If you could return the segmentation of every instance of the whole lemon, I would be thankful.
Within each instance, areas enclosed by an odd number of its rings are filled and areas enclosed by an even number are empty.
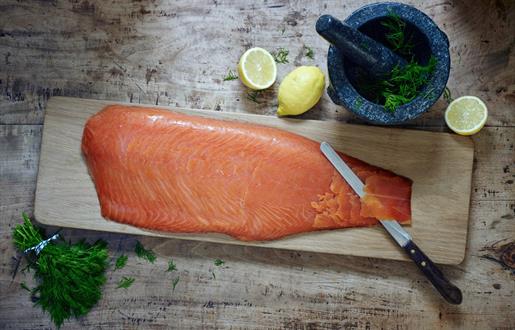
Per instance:
[[[290,115],[299,115],[309,110],[318,102],[322,95],[325,85],[325,77],[323,73],[318,67],[312,66],[302,66],[295,69],[288,74],[281,83],[279,88],[278,97],[279,107],[278,105],[277,115],[281,116]]]

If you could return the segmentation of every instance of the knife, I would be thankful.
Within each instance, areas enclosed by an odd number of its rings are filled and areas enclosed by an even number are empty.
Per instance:
[[[443,297],[449,303],[459,305],[462,301],[462,294],[459,288],[453,285],[444,275],[441,271],[419,247],[414,243],[410,234],[400,226],[396,220],[384,219],[378,220],[386,230],[397,243],[407,254]],[[327,142],[322,142],[320,146],[320,150],[357,194],[361,198],[365,195],[364,190],[364,185],[360,178],[359,178]]]

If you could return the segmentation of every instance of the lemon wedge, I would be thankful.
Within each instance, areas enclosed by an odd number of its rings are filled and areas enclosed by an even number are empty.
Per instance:
[[[323,93],[325,85],[325,76],[319,68],[314,66],[302,66],[295,69],[286,76],[280,85],[278,95],[278,105],[277,115],[281,116],[290,115],[299,115],[311,109],[319,100]]]
[[[462,96],[451,102],[448,106],[445,113],[445,120],[448,127],[456,133],[462,135],[471,135],[480,131],[487,121],[488,113],[487,107],[482,100],[474,96]]]
[[[260,90],[268,88],[275,82],[277,74],[277,70],[275,61],[271,54],[263,48],[256,47],[248,50],[241,56],[238,66],[239,77],[244,85],[254,90]]]

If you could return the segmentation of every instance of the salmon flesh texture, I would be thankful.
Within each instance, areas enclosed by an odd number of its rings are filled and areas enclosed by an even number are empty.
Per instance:
[[[178,233],[224,233],[240,240],[271,240],[298,233],[327,229],[369,226],[377,224],[377,219],[395,219],[405,224],[411,221],[410,199],[411,195],[411,180],[345,155],[339,153],[365,184],[366,195],[360,199],[319,150],[319,142],[279,129],[253,124],[204,118],[158,109],[111,105],[91,117],[86,123],[82,139],[82,150],[97,191],[103,217],[122,223],[148,229]]]

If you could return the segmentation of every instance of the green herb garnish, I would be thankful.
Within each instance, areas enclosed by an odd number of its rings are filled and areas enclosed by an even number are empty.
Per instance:
[[[436,58],[432,55],[427,66],[420,65],[414,61],[408,63],[405,67],[401,68],[397,67],[392,70],[389,80],[380,81],[383,86],[381,93],[385,100],[384,106],[388,110],[392,112],[398,107],[411,101],[418,95],[418,90],[427,83],[428,80],[436,65]]]
[[[446,86],[443,94],[444,101],[445,100],[449,105],[453,100],[450,89],[447,87]]]
[[[367,43],[363,42],[360,44],[360,46],[361,48],[368,51],[370,48],[370,47]]]
[[[119,282],[117,286],[117,290],[119,288],[123,288],[127,289],[128,288],[134,283],[135,279],[131,277],[126,277],[124,276]]]
[[[118,257],[115,262],[115,270],[120,269],[121,269],[126,265],[128,258],[127,256],[123,255],[122,255]]]
[[[425,85],[429,81],[431,73],[433,72],[436,65],[436,58],[431,55],[428,65],[420,65],[414,59],[404,67],[395,67],[391,72],[386,79],[377,81],[370,81],[366,75],[361,75],[361,80],[357,82],[360,93],[369,99],[374,101],[379,104],[383,104],[386,110],[393,112],[400,106],[410,102],[418,95],[419,89]],[[431,97],[428,91],[424,97]]]
[[[238,76],[234,73],[233,72],[233,71],[229,69],[228,73],[227,74],[223,79],[223,81],[229,81],[238,79]]]
[[[106,242],[100,241],[90,244],[83,241],[73,244],[63,241],[50,241],[37,256],[31,251],[27,259],[30,268],[36,271],[34,275],[37,281],[37,285],[34,289],[30,290],[36,300],[35,305],[39,305],[44,310],[49,313],[52,320],[58,328],[62,325],[63,321],[73,316],[77,318],[88,313],[101,297],[101,288],[106,280],[105,273],[108,255]],[[42,229],[34,226],[26,214],[23,214],[24,223],[16,226],[13,233],[14,244],[21,253],[39,244],[45,237]]]
[[[176,286],[178,283],[180,279],[179,277],[178,277],[174,279],[172,283],[172,290],[174,291],[176,287]]]
[[[388,30],[385,36],[393,51],[397,52],[402,55],[411,55],[414,47],[412,40],[413,36],[410,34],[406,36],[406,23],[395,13],[392,12],[380,23]]]
[[[261,91],[253,90],[252,91],[248,91],[246,95],[246,98],[251,101],[255,103],[259,104],[262,102],[257,99],[261,96]]]
[[[282,64],[289,63],[288,58],[287,59],[289,52],[287,49],[283,48],[280,48],[276,51],[271,53],[271,54],[276,62],[280,64]]]
[[[177,270],[176,265],[173,260],[170,260],[168,264],[168,267],[167,272],[172,272]]]
[[[25,282],[21,282],[20,285],[21,288],[27,290],[27,291],[32,292],[32,290],[27,286]]]
[[[218,259],[218,258],[214,260],[214,265],[218,267],[223,266],[225,264],[224,260],[220,259]],[[214,271],[211,271],[211,272],[213,279],[217,279],[216,278]]]
[[[359,109],[363,104],[363,99],[362,99],[358,97],[358,98],[355,99],[354,106]]]
[[[313,60],[314,58],[314,52],[312,48],[307,46],[305,46],[306,50],[306,52],[305,56]]]
[[[420,89],[429,81],[431,74],[434,70],[436,65],[436,58],[433,56],[430,57],[427,65],[422,65],[417,62],[413,53],[414,43],[412,42],[413,34],[406,32],[406,23],[396,14],[392,12],[381,23],[387,30],[385,34],[386,39],[393,51],[409,59],[407,64],[403,67],[396,66],[390,73],[382,79],[376,80],[370,80],[367,74],[362,72],[358,76],[356,83],[360,93],[370,100],[383,105],[387,111],[394,112],[398,107],[410,102],[418,95]],[[434,91],[429,91],[423,96],[427,98],[434,96]]]
[[[435,88],[430,88],[432,89],[427,90],[423,96],[424,99],[430,99],[434,97],[435,96],[434,89]]]
[[[138,257],[141,258],[145,259],[153,264],[156,259],[155,253],[151,250],[149,249],[145,249],[142,244],[138,241],[137,242],[135,248],[135,252]]]

